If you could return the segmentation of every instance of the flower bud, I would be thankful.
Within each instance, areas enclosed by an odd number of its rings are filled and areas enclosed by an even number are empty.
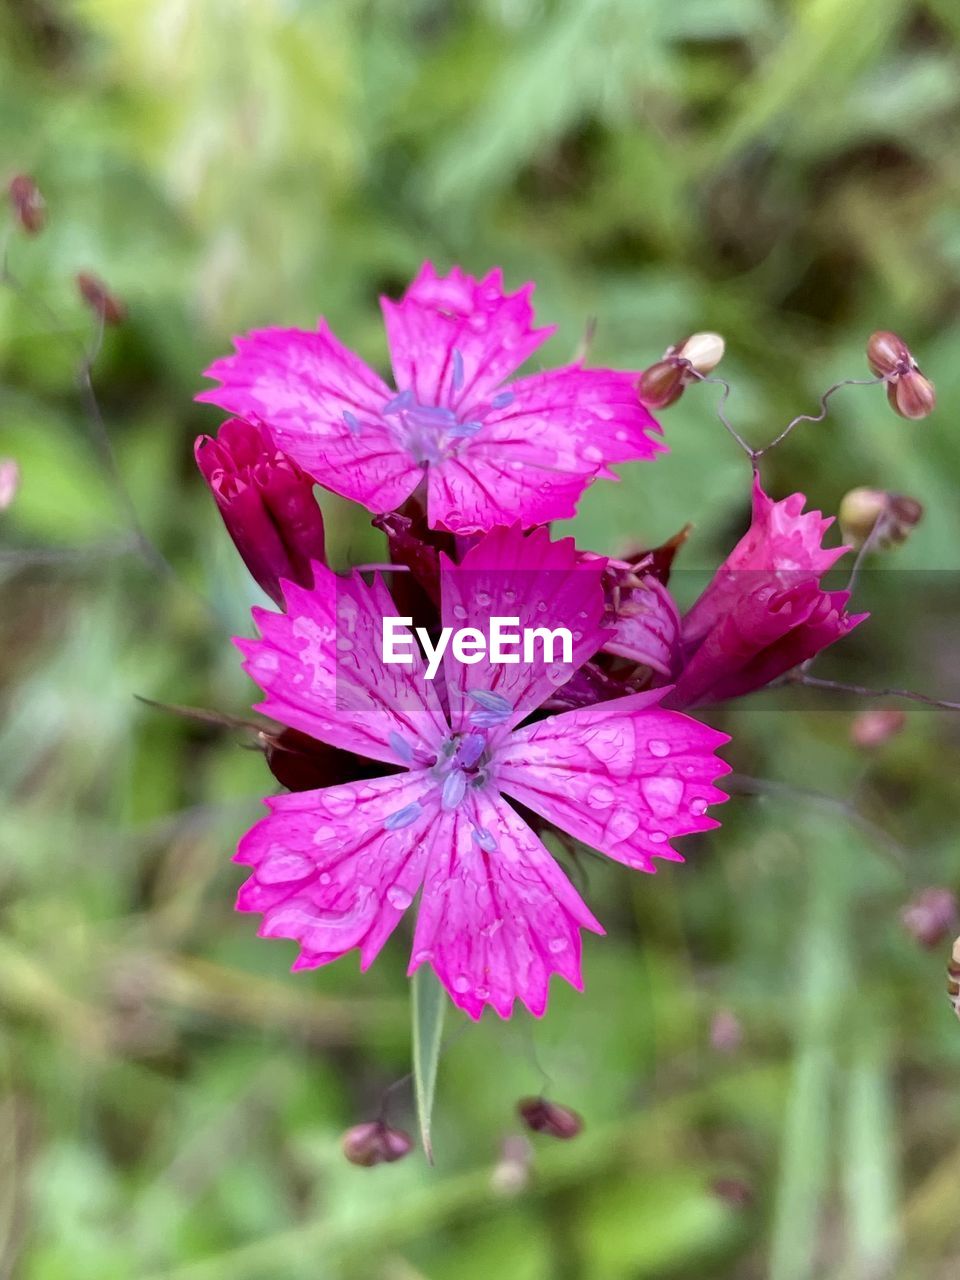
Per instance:
[[[917,366],[910,351],[902,339],[891,331],[877,331],[871,335],[867,345],[867,358],[870,369],[878,377],[884,378],[905,373]]]
[[[518,1116],[531,1131],[546,1134],[562,1140],[568,1140],[575,1137],[582,1131],[583,1125],[582,1117],[570,1108],[552,1102],[542,1097],[522,1098],[517,1105]]]
[[[390,1127],[380,1120],[354,1126],[346,1131],[341,1141],[342,1151],[347,1160],[360,1167],[372,1167],[382,1163],[392,1163],[407,1156],[414,1145],[409,1134],[404,1131]]]
[[[735,1209],[741,1210],[749,1208],[754,1203],[755,1195],[753,1188],[741,1179],[728,1177],[717,1177],[711,1184],[711,1191],[716,1197]]]
[[[97,277],[91,273],[81,272],[75,278],[78,290],[83,300],[97,316],[101,318],[105,325],[114,326],[121,324],[126,317],[126,308],[122,301],[109,291],[105,284]]]
[[[936,405],[936,395],[934,385],[916,367],[888,382],[887,387],[888,400],[893,410],[906,419],[915,420],[923,419],[932,413]]]
[[[894,708],[872,708],[858,714],[852,721],[850,729],[850,740],[853,745],[864,750],[874,750],[884,745],[904,729],[907,719],[905,712]]]
[[[701,332],[690,336],[676,351],[676,355],[685,360],[698,374],[709,375],[722,359],[725,351],[725,343],[722,336],[713,332]]]
[[[639,398],[644,405],[652,409],[663,409],[676,402],[683,392],[686,382],[686,367],[673,357],[655,363],[641,373],[637,388]]]
[[[204,435],[195,442],[196,461],[211,490],[225,524],[250,573],[268,595],[282,605],[281,577],[308,587],[313,584],[312,562],[324,560],[324,528],[322,514],[313,494],[313,481],[292,459],[276,448],[267,428],[235,418],[224,423],[215,439]]]
[[[27,174],[17,174],[9,183],[8,192],[14,214],[22,229],[29,235],[36,235],[42,230],[46,220],[46,205],[42,195],[34,180]]]
[[[710,1030],[710,1044],[714,1051],[723,1054],[735,1054],[741,1046],[743,1035],[741,1023],[737,1017],[731,1010],[721,1009],[716,1012],[712,1020]]]
[[[6,510],[12,503],[18,490],[20,481],[20,474],[18,464],[13,459],[5,458],[0,458],[0,511]]]
[[[866,488],[858,488],[848,492],[841,502],[838,515],[844,539],[855,547],[860,547],[873,534],[872,545],[886,547],[903,542],[924,516],[923,506],[914,499],[904,495]]]
[[[513,1134],[507,1136],[502,1143],[500,1159],[492,1172],[490,1181],[492,1190],[504,1196],[516,1195],[526,1189],[529,1184],[532,1149],[528,1140],[522,1135]]]
[[[932,948],[938,945],[957,928],[957,900],[952,891],[945,888],[933,887],[921,891],[906,906],[901,913],[901,922],[908,933],[923,947]]]

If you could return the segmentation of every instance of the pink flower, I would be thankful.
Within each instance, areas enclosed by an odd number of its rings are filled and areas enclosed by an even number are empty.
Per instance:
[[[683,708],[739,696],[766,685],[842,637],[869,615],[849,615],[845,610],[849,592],[822,590],[821,577],[849,547],[823,548],[822,539],[833,518],[824,519],[818,511],[804,512],[805,496],[797,493],[777,503],[770,499],[754,476],[752,524],[682,622],[682,671],[666,703]]]
[[[514,294],[505,294],[499,269],[479,281],[456,268],[443,277],[427,262],[400,302],[382,301],[395,384],[393,388],[334,337],[323,319],[315,332],[271,327],[235,340],[236,354],[217,360],[205,373],[222,385],[196,397],[268,425],[278,445],[322,485],[381,514],[399,507],[426,478],[429,525],[460,533],[486,531],[496,525],[519,522],[525,527],[572,515],[582,490],[598,475],[614,478],[608,465],[633,459],[650,459],[663,450],[658,423],[640,403],[635,390],[636,374],[571,365],[503,383],[554,331],[534,328],[530,283]]]
[[[225,525],[253,578],[277,603],[281,603],[280,578],[304,585],[310,585],[313,561],[324,560],[324,529],[322,515],[313,493],[313,482],[292,459],[277,449],[266,429],[237,418],[225,421],[216,438],[201,435],[195,443],[195,459],[212,492]]]
[[[255,868],[239,895],[238,909],[263,913],[261,936],[293,938],[301,945],[294,969],[319,967],[358,947],[362,969],[369,966],[419,892],[420,900],[409,972],[429,962],[457,1005],[477,1019],[487,1003],[508,1018],[518,997],[535,1016],[544,1013],[552,973],[582,989],[580,928],[603,931],[540,839],[509,801],[517,802],[576,838],[634,869],[653,872],[655,858],[679,861],[673,838],[717,826],[705,810],[727,797],[710,784],[729,769],[713,752],[727,737],[690,718],[658,707],[659,692],[640,694],[535,720],[529,718],[605,641],[602,559],[585,565],[569,539],[553,543],[546,532],[499,528],[474,545],[458,567],[442,558],[442,622],[456,629],[499,616],[518,618],[520,628],[567,626],[571,632],[571,660],[523,663],[459,662],[448,648],[437,680],[429,681],[419,654],[411,666],[384,663],[381,650],[382,619],[396,609],[383,583],[339,578],[319,564],[311,591],[284,583],[286,613],[253,612],[263,638],[240,642],[248,672],[267,693],[259,711],[318,740],[399,769],[391,775],[270,798],[271,813],[241,840],[236,859]]]

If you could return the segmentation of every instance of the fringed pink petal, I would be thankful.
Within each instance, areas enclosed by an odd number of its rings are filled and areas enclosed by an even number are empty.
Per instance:
[[[500,268],[478,281],[455,266],[447,276],[439,276],[431,263],[426,262],[400,302],[381,299],[397,389],[411,391],[419,404],[450,408],[467,420],[470,409],[493,398],[500,383],[513,372],[552,334],[553,328],[535,329],[530,298],[534,285],[526,284],[514,294],[505,293]]]
[[[619,591],[611,609],[615,631],[604,647],[607,652],[647,666],[668,680],[673,679],[680,665],[680,617],[675,603],[667,588],[655,577],[647,575],[634,587],[624,588]]]
[[[553,660],[545,661],[551,651],[545,635],[534,639],[532,662],[524,661],[520,645],[509,650],[517,662],[501,664],[491,663],[489,654],[470,665],[457,661],[451,646],[446,651],[444,663],[451,726],[456,731],[490,729],[492,740],[518,723],[572,677],[578,668],[600,649],[609,633],[604,627],[603,559],[580,557],[571,538],[553,542],[543,527],[525,535],[515,527],[494,529],[472,548],[457,567],[444,558],[441,571],[442,623],[455,629],[474,626],[486,634],[492,617],[516,619],[510,631],[565,628],[570,635],[570,662],[563,662],[562,638],[552,643]]]
[[[244,668],[268,696],[256,709],[275,720],[330,745],[393,764],[411,766],[428,761],[449,732],[433,682],[424,679],[424,664],[415,645],[411,646],[413,661],[410,665],[384,663],[382,655],[382,618],[396,615],[396,606],[379,578],[369,587],[358,577],[340,578],[323,565],[315,564],[313,589],[283,583],[287,611],[281,615],[257,608],[252,612],[262,638],[236,641],[246,658]]]
[[[495,781],[498,788],[586,844],[636,869],[654,871],[653,859],[683,860],[670,843],[675,838],[718,826],[706,813],[708,806],[723,802],[728,797],[711,784],[730,769],[714,752],[728,737],[680,713],[662,710],[657,704],[663,691],[653,691],[559,714],[516,730],[495,761]]]
[[[256,331],[234,340],[235,354],[215,361],[205,374],[222,385],[197,395],[197,400],[212,403],[242,417],[260,420],[268,427],[277,444],[321,485],[380,513],[398,507],[414,490],[424,473],[402,446],[381,413],[394,394],[379,376],[334,336],[323,320],[315,331],[273,328]]]
[[[550,976],[557,973],[578,990],[582,989],[580,928],[603,931],[540,840],[502,798],[488,791],[474,791],[458,810],[443,813],[434,831],[414,941],[410,972],[429,962],[455,1004],[476,1020],[490,1004],[502,1018],[510,1017],[517,998],[538,1018],[546,1009]]]
[[[436,791],[425,774],[398,775],[277,798],[270,802],[273,812],[250,830],[241,841],[234,860],[252,866],[253,874],[238,891],[237,910],[262,913],[260,936],[295,939],[301,946],[294,969],[317,967],[359,947],[363,969],[371,963],[421,887],[427,854],[424,840],[436,819]]]

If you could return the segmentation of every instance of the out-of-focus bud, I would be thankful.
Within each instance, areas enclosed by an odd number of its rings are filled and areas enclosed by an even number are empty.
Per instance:
[[[914,369],[887,383],[887,397],[892,408],[902,417],[912,420],[920,420],[930,415],[936,407],[936,395],[934,385],[919,370]]]
[[[904,542],[912,530],[922,519],[925,510],[918,501],[905,495],[866,488],[857,488],[848,492],[842,499],[839,510],[839,520],[844,539],[855,547],[859,547],[876,531],[871,546],[886,547]]]
[[[414,1147],[409,1133],[390,1127],[380,1120],[354,1126],[346,1131],[341,1141],[342,1152],[348,1161],[362,1167],[371,1167],[384,1163],[391,1163],[406,1157]]]
[[[12,503],[18,490],[20,481],[20,473],[18,465],[13,459],[5,458],[0,458],[0,511],[6,510]]]
[[[948,975],[947,990],[950,1001],[956,1015],[960,1018],[960,938],[956,938],[952,947],[951,957],[947,969]]]
[[[81,271],[75,277],[77,288],[83,300],[97,316],[101,318],[105,325],[114,326],[121,324],[126,316],[126,308],[122,301],[108,289],[100,279],[91,273]]]
[[[741,1179],[732,1177],[718,1177],[711,1183],[711,1191],[717,1198],[722,1200],[733,1208],[740,1210],[747,1209],[753,1204],[755,1196],[753,1188]]]
[[[940,887],[932,887],[919,892],[901,911],[901,921],[907,932],[924,948],[934,948],[955,931],[958,917],[956,897],[951,890]]]
[[[687,362],[698,374],[707,375],[715,369],[722,359],[725,351],[725,342],[722,336],[713,332],[700,332],[691,336],[676,349],[676,355]]]
[[[543,1097],[532,1097],[519,1100],[517,1107],[517,1111],[520,1118],[530,1131],[546,1134],[562,1140],[568,1140],[575,1137],[582,1131],[583,1125],[582,1117],[571,1109],[550,1101]]]
[[[884,745],[903,730],[908,720],[904,711],[893,708],[871,708],[860,713],[854,717],[850,727],[850,740],[853,745],[864,750],[874,750]]]
[[[877,331],[869,338],[867,346],[867,358],[870,369],[878,377],[886,377],[905,373],[917,366],[905,342],[896,334],[890,331]]]
[[[665,359],[655,363],[641,373],[637,389],[639,397],[643,404],[652,409],[663,409],[674,403],[682,394],[687,382],[686,370],[684,365],[675,360]]]
[[[737,1052],[741,1046],[743,1037],[742,1025],[737,1017],[731,1010],[721,1009],[715,1013],[710,1025],[710,1043],[713,1050],[719,1053],[731,1055]]]
[[[195,459],[213,494],[224,523],[253,578],[278,604],[282,604],[281,577],[309,588],[313,581],[311,562],[324,560],[324,530],[322,514],[314,496],[312,479],[288,456],[276,448],[267,428],[235,418],[224,423],[216,438],[201,436],[195,443]]]
[[[501,1149],[501,1156],[491,1175],[491,1189],[506,1197],[516,1195],[526,1189],[530,1181],[530,1167],[533,1152],[529,1141],[521,1135],[513,1134],[504,1139]]]
[[[10,181],[8,191],[13,212],[21,228],[29,235],[36,235],[42,230],[46,220],[46,204],[40,191],[34,180],[28,174],[17,174]]]

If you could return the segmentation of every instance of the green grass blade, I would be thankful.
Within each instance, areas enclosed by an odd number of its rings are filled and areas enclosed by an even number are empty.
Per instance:
[[[447,1004],[446,995],[429,965],[421,965],[413,975],[411,986],[413,1070],[418,1123],[423,1149],[428,1162],[433,1163],[431,1124],[443,1023]]]

